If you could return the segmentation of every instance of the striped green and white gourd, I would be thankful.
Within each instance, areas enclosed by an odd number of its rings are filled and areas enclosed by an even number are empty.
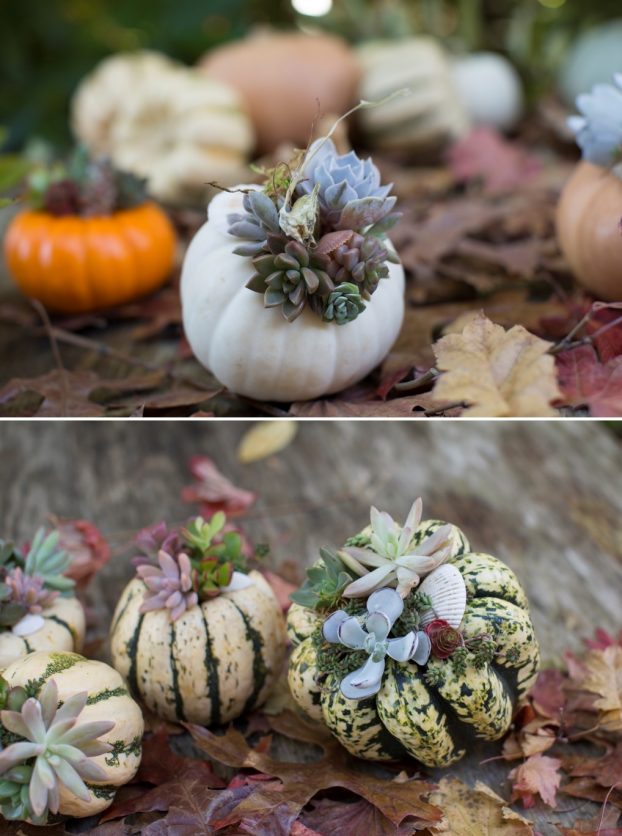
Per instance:
[[[41,614],[44,623],[38,630],[25,636],[16,635],[10,628],[0,632],[0,671],[27,654],[37,651],[81,652],[83,644],[85,631],[85,619],[83,607],[75,596],[62,596],[55,599],[49,607],[44,608]]]
[[[99,738],[113,747],[111,752],[93,758],[93,762],[104,770],[107,778],[101,782],[86,782],[90,792],[88,802],[78,798],[61,784],[59,814],[75,817],[85,817],[99,813],[111,805],[118,788],[131,780],[140,766],[142,738],[144,729],[142,711],[130,695],[119,673],[105,663],[87,659],[74,652],[35,652],[15,661],[1,674],[10,687],[25,686],[30,696],[38,697],[46,682],[53,677],[58,688],[59,702],[63,702],[76,693],[88,692],[87,704],[79,716],[77,725],[104,720],[115,720],[114,728]]]
[[[116,608],[111,627],[111,653],[114,666],[128,683],[131,692],[159,716],[172,721],[186,721],[208,725],[225,723],[261,705],[266,699],[282,667],[285,653],[285,629],[280,607],[269,584],[259,572],[251,571],[252,586],[219,595],[188,609],[176,621],[171,621],[168,610],[139,613],[146,587],[141,579],[135,578],[126,587]]]
[[[468,542],[460,530],[455,528],[456,549],[448,561],[461,573],[467,591],[467,605],[460,628],[466,640],[487,632],[493,636],[496,646],[495,659],[479,668],[467,662],[465,671],[455,670],[452,658],[441,660],[432,656],[426,666],[418,666],[414,662],[398,663],[388,658],[381,689],[376,696],[358,701],[346,699],[340,691],[340,677],[333,674],[324,675],[318,666],[316,636],[326,616],[293,603],[288,614],[288,634],[294,648],[290,658],[288,678],[291,692],[297,704],[310,718],[325,723],[346,749],[355,755],[370,760],[389,760],[409,754],[428,767],[445,767],[460,759],[475,740],[498,740],[509,730],[515,708],[535,680],[539,665],[539,649],[529,614],[527,599],[514,573],[500,560],[490,555],[471,552]],[[424,521],[418,529],[416,538],[419,542],[444,523],[437,521]],[[431,679],[436,668],[439,676]]]
[[[357,53],[362,69],[360,98],[370,101],[378,101],[398,90],[406,88],[410,91],[409,95],[400,96],[380,106],[362,110],[358,116],[361,130],[370,148],[408,153],[441,151],[444,144],[461,136],[468,130],[469,121],[455,88],[448,59],[440,46],[432,38],[418,37],[398,41],[369,41],[359,48]]]

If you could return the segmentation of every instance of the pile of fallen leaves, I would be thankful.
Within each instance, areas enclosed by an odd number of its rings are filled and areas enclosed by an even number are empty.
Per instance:
[[[428,774],[414,761],[377,765],[354,759],[330,734],[324,725],[308,723],[295,712],[287,687],[286,669],[264,708],[224,728],[209,730],[198,725],[165,723],[147,711],[142,763],[134,781],[119,790],[112,806],[98,817],[64,822],[46,829],[51,836],[82,832],[103,836],[174,836],[205,834],[269,836],[439,836],[536,836],[542,832],[576,836],[622,836],[618,823],[622,812],[622,640],[598,629],[582,657],[568,652],[558,665],[542,670],[506,741],[492,746],[495,754],[482,760],[475,750],[452,768]],[[251,511],[257,495],[232,483],[208,456],[197,456],[189,461],[193,482],[182,490],[182,498],[207,516],[220,510],[241,519]],[[100,532],[86,521],[53,520],[72,559],[72,572],[86,583],[100,570],[111,554]],[[237,455],[255,460],[291,441],[283,421],[256,425],[243,438]],[[294,585],[276,573],[264,572],[285,612]],[[26,825],[4,822],[2,834],[35,834],[37,830]],[[489,777],[489,782],[463,780],[467,774]],[[532,824],[533,812],[548,828]],[[495,766],[494,789],[490,786],[490,766]]]
[[[195,361],[183,336],[177,279],[149,299],[96,315],[50,320],[41,307],[33,308],[8,284],[0,293],[0,416],[150,416],[169,415],[224,416],[268,414],[276,416],[552,416],[559,415],[622,416],[622,311],[618,305],[601,306],[578,287],[559,253],[553,222],[559,194],[575,162],[535,114],[512,143],[489,130],[479,129],[454,146],[444,164],[436,168],[406,167],[375,157],[386,181],[393,181],[404,217],[391,235],[407,272],[406,315],[399,339],[382,366],[357,385],[328,399],[292,404],[262,404],[230,393]],[[174,216],[185,246],[204,218],[202,214],[184,210]]]

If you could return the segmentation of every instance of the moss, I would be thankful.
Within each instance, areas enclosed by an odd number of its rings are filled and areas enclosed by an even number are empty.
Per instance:
[[[114,689],[104,689],[101,691],[91,695],[87,699],[87,705],[91,705],[108,699],[112,697],[128,695],[128,690],[121,686]]]
[[[41,688],[50,677],[72,667],[84,658],[78,654],[55,652],[50,654],[50,661],[46,667],[42,675],[36,679],[29,680],[24,687],[28,697],[37,697]]]
[[[112,750],[105,758],[105,763],[111,767],[119,766],[121,755],[129,756],[131,755],[140,756],[141,751],[142,737],[138,734],[133,740],[126,744],[123,740],[115,741],[112,745]]]
[[[340,678],[357,669],[367,661],[368,654],[363,651],[350,650],[342,645],[329,643],[324,638],[320,628],[313,633],[311,638],[317,655],[317,666],[320,673],[324,676],[334,674]]]

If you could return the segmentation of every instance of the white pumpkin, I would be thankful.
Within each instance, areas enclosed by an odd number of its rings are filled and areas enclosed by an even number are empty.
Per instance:
[[[458,97],[447,56],[433,38],[418,37],[397,41],[371,41],[364,44],[357,51],[363,70],[359,97],[365,100],[377,101],[400,89],[407,88],[410,92],[379,106],[362,110],[357,117],[365,141],[373,148],[410,154],[439,152],[443,145],[465,134],[469,126],[469,119]]]
[[[75,596],[57,597],[49,607],[44,608],[40,615],[28,615],[12,629],[8,628],[0,633],[0,671],[27,654],[36,651],[82,651],[85,631],[85,617],[83,607]]]
[[[490,52],[479,52],[458,57],[453,61],[452,74],[458,95],[473,124],[491,127],[503,131],[508,131],[515,127],[523,112],[524,100],[521,79],[516,69],[508,59],[501,55]]]
[[[87,704],[79,716],[76,726],[102,720],[114,720],[114,727],[98,739],[112,745],[113,751],[93,757],[93,762],[104,770],[105,781],[89,783],[90,797],[88,801],[80,799],[61,784],[59,814],[76,817],[84,817],[97,814],[111,805],[117,788],[131,780],[137,772],[141,758],[141,748],[144,724],[141,710],[135,701],[130,697],[119,673],[104,663],[87,659],[75,653],[58,653],[36,652],[14,662],[2,674],[9,687],[37,684],[33,696],[37,696],[47,681],[53,678],[57,686],[59,702],[64,702],[72,695],[86,691],[88,695]]]
[[[404,313],[404,272],[401,264],[389,264],[389,277],[381,280],[363,313],[355,320],[344,325],[323,322],[308,308],[292,323],[285,320],[279,310],[264,308],[262,296],[246,288],[245,284],[254,272],[251,259],[233,253],[240,240],[228,234],[227,215],[243,212],[241,192],[218,194],[209,205],[207,221],[191,242],[183,265],[181,288],[184,329],[191,347],[199,361],[233,392],[256,399],[288,402],[316,398],[343,390],[364,377],[383,360],[398,336]]]
[[[160,200],[176,203],[204,201],[210,180],[226,185],[236,182],[245,168],[248,155],[254,144],[254,132],[236,91],[223,83],[156,53],[145,51],[111,56],[103,61],[80,84],[72,101],[72,124],[75,135],[94,154],[108,154],[117,167],[147,178],[149,191]]]
[[[259,572],[251,571],[248,576],[252,581],[252,585],[214,597],[188,609],[173,622],[167,609],[140,613],[146,588],[140,577],[130,581],[121,596],[113,617],[110,639],[113,664],[128,683],[131,691],[159,716],[172,721],[188,721],[205,725],[225,723],[263,704],[281,670],[285,654],[285,626],[280,607],[269,584]]]

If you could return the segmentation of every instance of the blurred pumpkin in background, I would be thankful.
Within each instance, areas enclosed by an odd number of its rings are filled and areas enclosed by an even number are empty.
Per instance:
[[[157,204],[145,198],[142,183],[132,176],[115,171],[107,161],[91,162],[79,154],[69,167],[57,166],[51,170],[35,172],[31,179],[31,208],[19,212],[9,224],[4,241],[4,253],[9,273],[25,294],[38,300],[51,310],[69,314],[83,313],[126,303],[155,290],[169,278],[174,264],[176,235],[168,216]]]
[[[583,158],[564,188],[558,206],[556,222],[560,247],[577,279],[596,297],[608,301],[622,301],[622,71],[614,75],[614,84],[597,84],[590,94],[581,94],[576,101],[581,115],[569,118],[569,125],[574,130]]]
[[[397,41],[386,40],[368,41],[356,51],[362,68],[360,98],[371,101],[377,101],[400,89],[407,88],[409,92],[377,107],[362,110],[357,116],[364,143],[375,149],[411,155],[422,153],[438,154],[446,144],[467,132],[470,121],[458,97],[447,56],[434,39],[425,36]]]
[[[228,84],[239,92],[245,103],[255,128],[257,139],[256,152],[269,153],[283,143],[292,143],[305,148],[311,136],[313,123],[320,113],[344,113],[356,102],[360,68],[351,47],[339,38],[324,34],[313,35],[295,32],[278,33],[267,31],[261,31],[247,38],[220,47],[208,53],[199,64],[209,78],[217,79]]]
[[[160,200],[174,204],[201,205],[206,199],[212,180],[226,186],[239,181],[254,143],[253,129],[235,90],[219,81],[211,79],[156,52],[141,51],[114,55],[101,62],[78,86],[72,102],[72,124],[75,135],[92,153],[109,155],[115,165],[147,179],[149,192]]]

